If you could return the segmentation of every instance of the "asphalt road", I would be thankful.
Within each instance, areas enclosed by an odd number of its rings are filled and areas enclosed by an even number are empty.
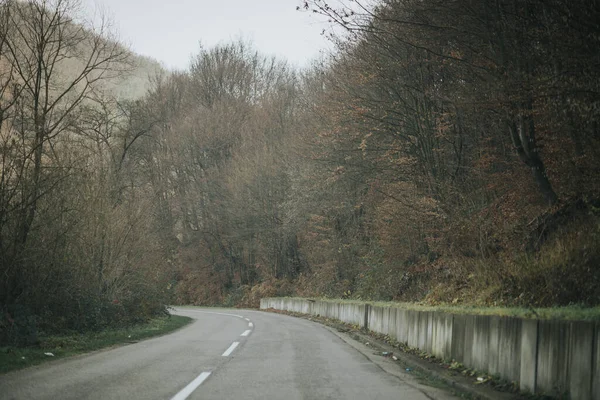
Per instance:
[[[442,390],[422,385],[392,362],[374,354],[369,348],[313,322],[282,315],[254,311],[180,308],[176,314],[191,316],[196,319],[192,324],[172,334],[121,347],[66,359],[0,376],[0,399],[174,399],[282,399],[286,400],[307,399],[370,399],[443,400],[455,398]]]

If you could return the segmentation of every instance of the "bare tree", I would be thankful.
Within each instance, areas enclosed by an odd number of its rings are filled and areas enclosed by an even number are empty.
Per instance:
[[[18,84],[23,86],[19,107],[19,125],[11,128],[27,139],[28,145],[26,152],[27,163],[31,170],[28,175],[29,183],[20,208],[21,224],[17,241],[21,244],[25,243],[35,216],[37,200],[43,195],[42,182],[43,154],[52,140],[68,129],[74,111],[103,79],[109,79],[123,69],[127,55],[123,48],[116,42],[105,36],[105,26],[101,25],[97,32],[74,23],[70,15],[76,3],[68,0],[47,1],[47,0],[24,3],[12,2],[7,5],[10,9],[6,42],[6,61],[14,70]],[[72,70],[65,72],[70,63]]]
[[[33,229],[42,225],[39,220],[40,205],[43,200],[45,227],[53,226],[56,230],[56,246],[64,235],[65,227],[55,221],[66,222],[61,196],[50,196],[57,191],[68,187],[67,182],[73,178],[75,167],[86,156],[71,154],[68,148],[74,134],[74,122],[81,108],[106,80],[115,78],[130,68],[128,60],[129,54],[109,33],[107,20],[102,20],[98,26],[84,26],[74,21],[78,2],[70,0],[45,0],[24,2],[8,0],[0,4],[0,143],[1,158],[0,201],[0,252],[2,260],[2,304],[12,304],[31,288],[27,287],[43,269],[37,267],[26,272],[25,264],[36,264],[42,260],[33,256],[35,245],[30,245],[30,236]],[[49,214],[49,208],[53,203],[56,208]]]

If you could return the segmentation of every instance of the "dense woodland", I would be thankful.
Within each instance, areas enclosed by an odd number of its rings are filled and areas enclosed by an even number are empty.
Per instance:
[[[383,0],[375,3],[300,1],[297,9],[329,23],[324,33],[336,46],[333,52],[302,71],[262,54],[243,41],[198,50],[186,71],[160,71],[120,46],[105,27],[83,23],[72,0],[2,1],[0,8],[0,342],[32,342],[39,332],[99,329],[109,325],[134,323],[164,312],[166,304],[256,306],[260,297],[290,295],[469,304],[543,306],[600,304],[600,4],[597,0]],[[139,79],[140,69],[152,78],[146,84]]]

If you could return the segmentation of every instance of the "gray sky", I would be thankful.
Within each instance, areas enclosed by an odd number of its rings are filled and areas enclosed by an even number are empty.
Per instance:
[[[83,0],[83,4],[91,15],[94,9],[105,9],[113,22],[122,42],[130,45],[133,51],[156,59],[168,67],[182,69],[188,66],[191,54],[197,53],[200,42],[206,47],[240,38],[251,41],[258,50],[267,55],[274,55],[287,58],[291,63],[302,67],[319,54],[319,50],[329,46],[326,40],[320,33],[324,27],[322,19],[314,18],[309,15],[295,10],[301,0],[96,0]]]

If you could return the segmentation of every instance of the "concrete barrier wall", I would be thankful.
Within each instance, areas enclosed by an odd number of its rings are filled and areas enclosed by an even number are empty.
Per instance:
[[[600,323],[572,321],[536,320],[507,317],[473,315],[411,310],[393,306],[384,306],[355,302],[344,302],[291,298],[263,298],[259,308],[290,311],[335,319],[386,335],[411,347],[425,351],[441,359],[458,361],[468,367],[518,383],[522,390],[537,394],[560,397],[568,396],[571,400],[600,400]]]

